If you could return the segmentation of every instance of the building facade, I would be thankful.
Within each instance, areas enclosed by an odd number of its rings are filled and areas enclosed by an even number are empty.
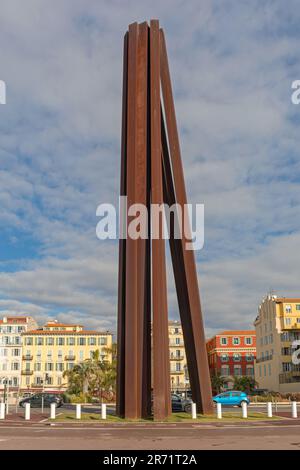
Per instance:
[[[181,323],[177,321],[169,321],[169,343],[170,365],[170,370],[171,390],[175,392],[178,391],[183,391],[189,388],[189,381],[188,377],[186,356],[184,344],[183,333]]]
[[[258,314],[254,323],[256,329],[257,341],[257,357],[255,367],[255,377],[260,387],[272,391],[285,393],[290,392],[300,392],[300,365],[294,360],[293,355],[300,346],[295,342],[300,341],[300,298],[280,298],[274,295],[268,295],[261,303],[258,310]]]
[[[229,380],[224,388],[231,388],[233,384],[233,378],[236,376],[249,376],[254,378],[254,366],[256,354],[256,335],[254,330],[234,330],[230,331],[224,331],[209,339],[206,344],[208,356],[209,367],[211,375],[215,375],[219,374],[227,378]]]
[[[3,390],[7,385],[11,390],[18,389],[21,383],[22,353],[22,333],[37,328],[37,324],[33,318],[29,316],[5,316],[0,321],[0,390]]]
[[[99,350],[101,360],[106,361],[111,361],[112,335],[110,332],[104,332],[85,330],[81,325],[63,324],[55,322],[50,322],[41,328],[22,333],[23,352],[21,389],[24,391],[35,391],[39,390],[52,391],[65,391],[68,385],[67,379],[63,377],[64,371],[72,369],[76,363],[77,364],[91,358],[93,353],[97,350]]]

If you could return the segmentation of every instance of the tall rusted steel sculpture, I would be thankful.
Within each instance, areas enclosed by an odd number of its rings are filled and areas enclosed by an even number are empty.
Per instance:
[[[150,204],[178,204],[183,208],[187,201],[172,91],[164,34],[157,20],[150,20],[150,27],[147,22],[130,24],[124,39],[122,137],[121,174],[121,195],[127,196],[128,207],[137,203],[145,204],[150,214]],[[150,219],[149,215],[148,239],[119,239],[118,328],[117,414],[129,418],[148,417],[153,404],[154,419],[163,419],[171,415],[168,323],[165,242],[163,238],[151,238]],[[171,229],[170,248],[178,301],[183,331],[192,396],[199,412],[212,413],[211,389],[194,253],[186,248],[186,240],[184,232],[181,239],[175,237]],[[127,214],[126,227],[130,224],[131,219]]]

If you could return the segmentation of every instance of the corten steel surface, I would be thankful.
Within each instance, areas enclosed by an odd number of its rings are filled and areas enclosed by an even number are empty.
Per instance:
[[[163,419],[171,415],[167,294],[165,242],[162,237],[150,240],[150,204],[177,203],[183,207],[187,202],[170,77],[164,37],[157,20],[151,20],[149,27],[147,23],[130,25],[124,39],[121,175],[120,193],[127,196],[128,208],[139,202],[148,207],[148,239],[133,239],[129,237],[119,242],[118,328],[117,414],[127,418],[149,417],[153,403],[154,419]],[[179,239],[170,238],[170,247],[179,307],[185,343],[192,394],[200,412],[208,413],[212,411],[211,389],[194,253],[185,249],[186,238]],[[126,215],[126,230],[135,217]],[[152,355],[151,350],[151,311],[152,315]],[[162,90],[163,103],[161,97],[160,86]]]

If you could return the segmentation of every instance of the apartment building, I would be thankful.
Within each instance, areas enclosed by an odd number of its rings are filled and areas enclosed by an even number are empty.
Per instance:
[[[235,376],[249,376],[254,378],[254,365],[256,354],[256,334],[254,330],[230,330],[226,331],[223,331],[210,339],[206,343],[208,358],[210,373],[211,375],[220,374],[220,375],[229,378],[225,388],[231,388],[233,384],[233,380]]]
[[[171,386],[172,391],[182,391],[189,387],[189,381],[188,376],[186,356],[184,344],[183,333],[181,323],[177,321],[169,321],[169,327],[168,325],[169,335],[169,344],[170,364]]]
[[[38,325],[35,320],[29,316],[4,316],[0,321],[0,391],[4,389],[6,385],[12,390],[19,388],[21,381],[22,351],[22,339],[21,335],[28,330],[36,329]]]
[[[63,376],[64,371],[72,369],[76,364],[92,357],[92,353],[99,349],[101,360],[111,361],[112,357],[109,351],[112,347],[112,334],[109,332],[102,332],[89,330],[85,330],[82,325],[74,324],[64,324],[55,322],[49,322],[41,328],[27,331],[22,334],[23,349],[22,377],[21,384],[22,390],[30,391],[43,390],[59,391],[67,389],[67,380]]]
[[[258,309],[258,314],[254,323],[256,329],[257,341],[257,357],[255,367],[255,377],[260,387],[272,391],[285,393],[290,392],[300,392],[300,365],[293,359],[293,354],[300,346],[295,342],[300,341],[300,298],[292,298],[278,297],[275,295],[269,295],[263,299]]]

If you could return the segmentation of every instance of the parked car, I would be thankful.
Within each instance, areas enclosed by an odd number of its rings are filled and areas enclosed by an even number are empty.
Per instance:
[[[171,396],[172,412],[181,412],[183,411],[189,413],[191,412],[191,408],[192,400],[188,398],[186,399],[185,399],[179,395],[173,393]]]
[[[44,401],[43,405],[45,406],[43,407],[50,407],[51,403],[56,403],[57,407],[61,407],[63,404],[63,400],[61,396],[57,394],[45,393],[37,393],[29,397],[23,399],[19,402],[19,406],[24,407],[25,407],[25,403],[30,403],[31,407],[40,408],[42,407],[42,401]]]
[[[243,402],[247,403],[248,406],[250,402],[250,400],[246,393],[244,392],[231,390],[231,391],[224,392],[217,395],[213,397],[213,402],[216,403],[221,403],[222,405],[229,406],[239,406],[241,407]]]

